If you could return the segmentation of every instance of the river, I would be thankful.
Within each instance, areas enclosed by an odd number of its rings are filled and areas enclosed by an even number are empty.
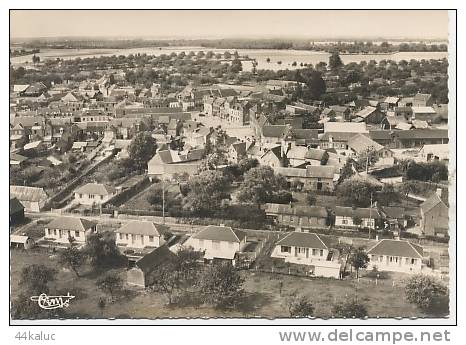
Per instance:
[[[237,49],[238,53],[242,56],[246,56],[257,61],[258,64],[257,69],[269,69],[273,70],[288,69],[295,69],[300,68],[300,63],[316,65],[320,62],[328,62],[330,54],[325,52],[296,50],[254,49]],[[120,49],[41,49],[41,53],[35,54],[40,57],[42,61],[55,58],[67,59],[117,55],[125,55],[143,53],[151,55],[157,55],[183,52],[188,53],[192,51],[197,52],[201,50],[205,52],[210,50],[216,53],[223,53],[227,49],[214,49],[199,47],[148,47],[144,48]],[[448,52],[402,52],[391,54],[363,54],[341,55],[341,59],[345,63],[375,60],[375,61],[388,60],[400,61],[404,60],[408,61],[412,59],[419,60],[440,59],[448,57]],[[11,58],[11,63],[15,66],[24,65],[28,65],[32,63],[32,55],[27,55]],[[252,70],[252,62],[245,61],[243,64],[243,70],[248,71]],[[297,66],[292,66],[293,62],[297,62]],[[230,49],[229,51],[233,52],[236,50]],[[266,61],[270,58],[270,62]]]

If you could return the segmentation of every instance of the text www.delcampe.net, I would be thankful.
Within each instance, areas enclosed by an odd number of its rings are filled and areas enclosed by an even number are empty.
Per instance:
[[[414,332],[408,331],[404,332],[398,331],[356,331],[352,329],[344,330],[335,329],[327,332],[323,331],[282,331],[278,332],[280,341],[285,342],[375,342],[395,344],[401,342],[432,342],[451,341],[450,336],[451,332],[447,330],[443,331],[424,331]]]

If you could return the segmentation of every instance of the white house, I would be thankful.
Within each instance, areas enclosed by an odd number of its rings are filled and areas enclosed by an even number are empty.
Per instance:
[[[419,273],[423,268],[422,260],[423,258],[423,249],[422,247],[403,240],[396,240],[384,239],[368,250],[367,254],[368,254],[370,261],[367,269],[371,269],[375,266],[378,270],[385,271],[391,271],[411,273]]]
[[[114,196],[116,195],[116,189],[110,186],[107,186],[103,184],[93,183],[89,183],[85,185],[78,188],[74,191],[74,198],[77,203],[84,205],[90,205],[103,204]]]
[[[21,203],[25,207],[25,211],[30,212],[40,212],[45,205],[48,199],[47,195],[43,188],[24,186],[10,186],[10,197],[16,197]]]
[[[168,227],[148,221],[131,221],[122,226],[122,227],[115,231],[116,235],[116,244],[119,246],[133,248],[159,247],[165,243],[164,235],[167,231]]]
[[[85,219],[74,217],[60,217],[53,220],[45,226],[45,239],[49,239],[54,240],[58,243],[69,243],[69,238],[72,237],[77,242],[84,243],[88,235],[96,231],[96,223]]]
[[[236,253],[241,252],[246,245],[246,233],[239,230],[235,230],[230,227],[222,226],[209,225],[197,233],[192,236],[185,242],[184,246],[191,247],[197,251],[204,251],[204,260],[230,260],[234,262]]]
[[[376,208],[356,208],[336,206],[335,209],[335,226],[345,227],[356,228],[360,227],[365,228],[375,229],[377,225],[377,221],[381,219],[381,216],[379,212]]]
[[[330,251],[330,245],[326,239],[314,233],[292,232],[277,242],[275,247],[271,255],[274,258],[282,258],[286,262],[297,264],[305,265],[309,266],[309,271],[311,275],[318,276],[338,278],[340,275],[341,263],[333,259],[333,255]]]

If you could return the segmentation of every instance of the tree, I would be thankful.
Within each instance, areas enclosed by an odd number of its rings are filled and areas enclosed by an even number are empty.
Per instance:
[[[244,180],[240,186],[238,193],[238,201],[254,203],[258,205],[268,202],[272,199],[275,194],[286,187],[286,181],[283,176],[275,174],[272,168],[268,166],[261,166],[251,169],[244,175]]]
[[[313,316],[314,308],[313,304],[309,301],[307,297],[302,295],[299,295],[295,292],[288,298],[287,305],[290,317],[294,318],[298,317],[305,318]]]
[[[312,71],[309,78],[307,82],[306,81],[307,90],[304,94],[307,99],[315,100],[320,99],[321,95],[325,93],[326,89],[326,85],[325,82],[322,77],[320,72],[314,71]]]
[[[333,70],[343,66],[343,63],[338,53],[336,52],[329,57],[329,67]]]
[[[243,286],[244,280],[235,268],[229,263],[220,263],[209,267],[201,278],[201,283],[200,290],[203,294],[204,301],[218,307],[230,307],[235,305],[238,300],[244,293],[242,286]]]
[[[112,300],[114,299],[115,294],[121,290],[123,286],[123,280],[117,273],[113,273],[111,274],[107,274],[105,277],[101,278],[96,282],[97,288],[107,294],[109,294]]]
[[[434,277],[429,276],[421,274],[416,274],[407,279],[405,286],[405,294],[408,301],[415,304],[420,308],[425,310],[430,308],[433,304],[437,298],[447,295],[448,291],[448,288]]]
[[[225,51],[224,54],[224,58],[226,59],[230,59],[231,57],[231,53],[229,51]]]
[[[381,191],[377,193],[377,200],[380,205],[387,206],[398,203],[400,200],[400,194],[397,192],[392,184],[384,184]]]
[[[39,63],[40,61],[40,57],[35,55],[35,53],[32,58],[33,65],[34,64]]]
[[[310,206],[312,206],[316,204],[317,199],[314,193],[309,192],[306,196],[306,203]]]
[[[250,170],[259,166],[259,163],[257,159],[253,158],[242,158],[238,163],[238,167],[241,174],[242,175],[243,175]]]
[[[203,213],[208,214],[220,208],[222,200],[226,198],[225,191],[229,187],[229,182],[222,172],[217,170],[204,170],[199,175],[192,177],[188,183],[189,192],[187,196],[184,200],[184,207],[195,213]]]
[[[27,294],[21,293],[16,299],[12,301],[11,310],[11,318],[14,319],[26,320],[43,319],[55,319],[64,318],[65,314],[64,309],[58,309],[46,310],[40,307],[36,301],[31,300],[31,295],[26,293]]]
[[[358,226],[362,224],[362,218],[356,215],[354,216],[353,216],[352,220],[354,225],[357,225]]]
[[[368,180],[362,178],[358,179],[351,179],[343,181],[337,188],[337,195],[344,200],[346,204],[350,206],[363,207],[369,207],[371,202],[371,195],[375,195],[375,194],[380,187]]]
[[[151,282],[150,288],[154,291],[166,294],[169,304],[172,304],[176,293],[192,288],[196,288],[199,272],[199,259],[203,257],[203,252],[196,251],[191,248],[181,248],[177,253],[176,257],[172,258],[162,265],[158,266],[155,270],[150,273],[147,280]]]
[[[29,295],[39,295],[43,293],[48,293],[49,291],[48,283],[55,280],[56,278],[57,271],[44,265],[33,264],[29,266],[24,267],[21,272],[20,285]]]
[[[340,318],[365,318],[368,314],[366,306],[354,299],[333,305],[332,310],[332,316]]]
[[[128,148],[129,156],[133,163],[134,168],[140,171],[144,171],[147,167],[148,161],[153,157],[156,152],[157,148],[156,140],[152,137],[150,132],[139,132],[136,136],[132,141]]]
[[[92,266],[96,267],[111,266],[122,263],[124,257],[120,253],[115,241],[114,233],[110,232],[97,232],[89,235],[86,240],[86,244],[83,250],[86,257],[89,261]]]
[[[266,62],[269,63],[271,62],[269,61],[271,61],[269,57],[267,57]]]
[[[363,248],[358,248],[357,250],[352,253],[349,257],[349,263],[355,268],[357,276],[358,279],[359,277],[359,270],[362,268],[366,268],[369,261],[369,258],[367,254]]]
[[[78,278],[79,276],[78,269],[84,264],[85,260],[85,256],[83,252],[79,250],[74,246],[70,245],[69,247],[59,253],[58,260],[60,264],[71,269],[75,273]]]

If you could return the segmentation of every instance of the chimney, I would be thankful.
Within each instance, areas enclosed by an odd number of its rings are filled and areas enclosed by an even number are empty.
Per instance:
[[[442,195],[442,188],[437,188],[436,191],[436,193],[441,199]]]

